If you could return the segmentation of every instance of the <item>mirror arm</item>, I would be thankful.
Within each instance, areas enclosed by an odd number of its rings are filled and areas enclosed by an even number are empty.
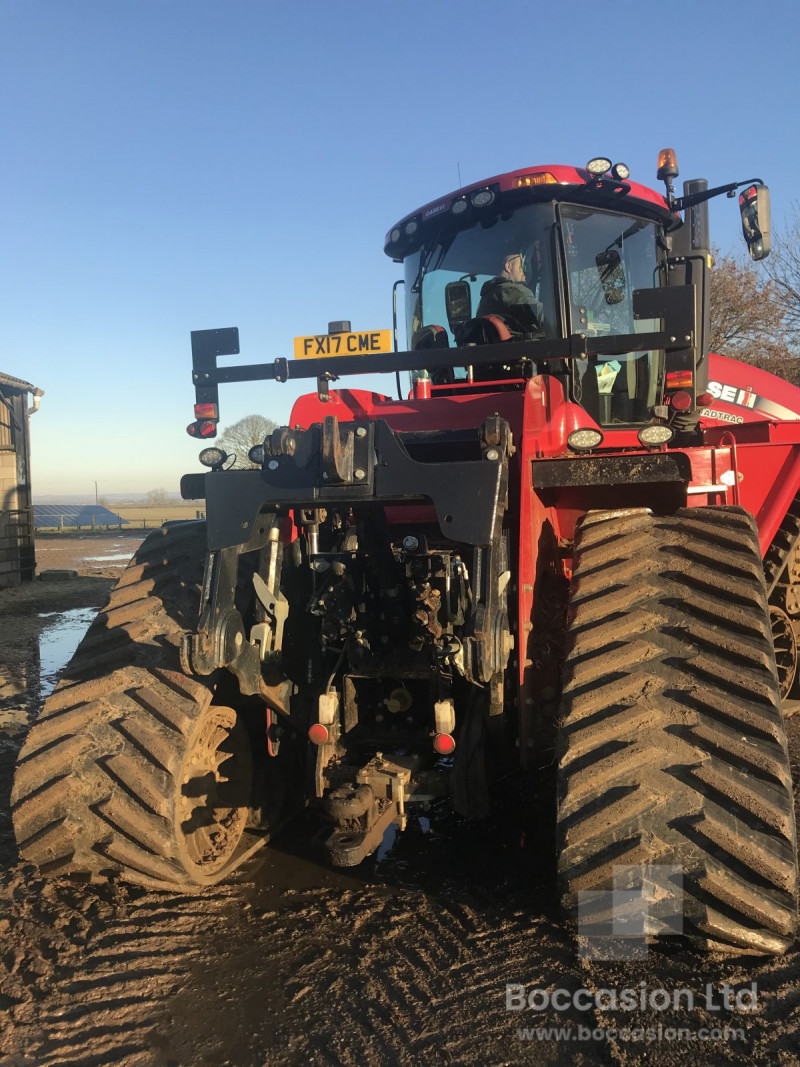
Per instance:
[[[740,187],[750,185],[764,186],[764,181],[758,178],[717,187],[676,199],[672,205],[674,210],[682,210],[707,201],[716,196],[724,193],[731,198]]]

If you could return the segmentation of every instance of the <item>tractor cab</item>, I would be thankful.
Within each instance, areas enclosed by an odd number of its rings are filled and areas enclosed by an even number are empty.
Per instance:
[[[696,327],[686,351],[669,353],[659,349],[600,353],[589,344],[588,358],[534,363],[535,369],[561,377],[567,396],[581,406],[599,426],[624,428],[650,424],[669,387],[694,386],[692,402],[705,391],[703,330],[708,263],[706,199],[717,192],[702,182],[688,183],[683,203],[672,196],[671,178],[677,174],[673,154],[660,163],[659,176],[668,182],[666,198],[628,179],[628,167],[601,159],[590,161],[585,169],[550,166],[502,175],[451,194],[402,219],[386,236],[385,252],[404,265],[406,335],[409,350],[458,348],[502,342],[608,338],[658,332],[661,318],[646,317],[635,305],[634,293],[693,284],[697,292]],[[525,376],[520,364],[512,361],[479,366],[441,367],[430,374],[433,393],[460,391],[491,381],[495,389],[523,388]],[[749,199],[742,213],[755,243],[762,234]],[[677,212],[686,207],[685,221]]]
[[[662,198],[618,178],[598,179],[592,172],[560,167],[507,175],[428,207],[403,221],[388,236],[386,251],[402,259],[405,268],[406,328],[410,349],[452,347],[509,340],[554,340],[578,334],[597,337],[655,332],[658,322],[634,315],[633,292],[667,284],[667,233],[681,223]],[[569,394],[600,426],[647,424],[664,391],[664,352],[652,349],[553,364],[547,369],[563,378]],[[433,388],[471,383],[476,373],[466,367],[454,369],[448,380],[434,375]],[[491,366],[491,379],[522,382],[513,364]]]

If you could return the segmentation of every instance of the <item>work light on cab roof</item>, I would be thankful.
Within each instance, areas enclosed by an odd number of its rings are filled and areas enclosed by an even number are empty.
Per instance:
[[[612,166],[611,160],[604,157],[594,157],[586,163],[586,170],[590,173],[597,176],[602,176],[609,172]]]

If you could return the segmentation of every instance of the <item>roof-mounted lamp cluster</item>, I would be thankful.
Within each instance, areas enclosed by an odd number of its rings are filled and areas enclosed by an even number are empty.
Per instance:
[[[604,157],[593,157],[586,165],[586,169],[589,173],[598,178],[606,177],[610,173],[613,179],[620,181],[626,181],[630,176],[630,169],[626,164],[622,163],[612,164],[611,160]]]
[[[459,215],[465,212],[470,205],[475,208],[484,208],[489,206],[495,201],[495,192],[489,187],[476,190],[470,194],[460,197],[453,202],[450,209],[452,214]]]
[[[417,232],[419,225],[419,221],[415,218],[407,221],[402,228],[396,226],[391,232],[390,237],[392,242],[399,242],[403,236],[410,239]]]

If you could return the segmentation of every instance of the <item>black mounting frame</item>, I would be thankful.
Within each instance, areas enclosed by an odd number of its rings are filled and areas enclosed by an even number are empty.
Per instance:
[[[265,380],[284,381],[316,378],[322,398],[326,397],[330,381],[344,375],[404,372],[466,366],[481,367],[493,364],[518,365],[523,379],[536,373],[537,365],[555,360],[585,359],[591,355],[616,355],[634,351],[662,350],[678,353],[694,347],[698,342],[694,286],[633,290],[634,318],[661,318],[663,331],[609,336],[574,334],[567,338],[508,342],[476,346],[396,352],[375,356],[326,357],[298,360],[279,358],[272,362],[247,365],[217,366],[218,356],[239,354],[238,328],[192,332],[193,377],[197,403],[218,403],[218,384],[223,383]]]

